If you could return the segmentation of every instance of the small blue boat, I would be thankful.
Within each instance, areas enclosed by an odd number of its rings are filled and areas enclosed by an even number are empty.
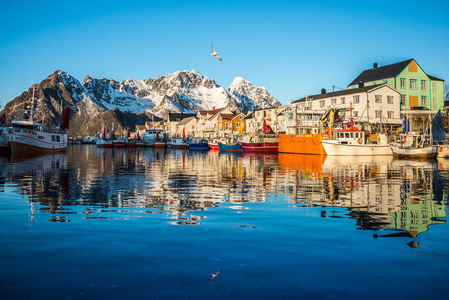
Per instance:
[[[218,144],[220,151],[235,151],[242,152],[243,150],[239,143],[226,144],[222,143],[219,142]]]
[[[187,142],[190,151],[191,150],[209,150],[210,148],[208,143],[207,142],[199,141],[195,141],[193,142]]]

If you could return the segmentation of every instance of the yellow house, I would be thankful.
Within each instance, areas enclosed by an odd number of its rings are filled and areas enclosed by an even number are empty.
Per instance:
[[[237,113],[239,114],[221,114],[218,119],[219,123],[219,131],[221,136],[240,134],[241,134],[246,131],[245,120],[245,114],[241,113]]]

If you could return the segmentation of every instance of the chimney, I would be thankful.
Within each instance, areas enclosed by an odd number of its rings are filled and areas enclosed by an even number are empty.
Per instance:
[[[373,69],[377,69],[378,68],[378,64],[376,63],[373,64]]]
[[[321,94],[326,94],[326,89],[324,88],[321,89]]]
[[[360,88],[364,87],[364,85],[363,81],[360,81],[358,87],[359,85],[359,89]]]
[[[213,106],[213,112],[215,110],[215,106]]]

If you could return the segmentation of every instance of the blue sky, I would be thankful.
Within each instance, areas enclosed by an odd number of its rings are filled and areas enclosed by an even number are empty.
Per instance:
[[[283,104],[295,99],[318,93],[321,89],[344,88],[362,71],[371,67],[375,61],[380,66],[412,58],[430,75],[449,80],[449,0],[439,0],[426,2],[420,1],[293,1],[106,1],[26,1],[2,0],[0,6],[0,106],[4,105],[29,88],[32,82],[38,83],[58,69],[67,72],[82,82],[86,76],[110,78],[120,81],[129,78],[141,79],[156,78],[180,70],[195,70],[215,80],[220,86],[228,87],[236,76],[240,76],[257,86],[263,86]],[[221,62],[210,56],[212,43],[222,59]]]

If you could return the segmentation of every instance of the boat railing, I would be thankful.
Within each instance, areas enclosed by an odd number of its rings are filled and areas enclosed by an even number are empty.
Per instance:
[[[26,132],[36,132],[34,133],[44,132],[57,134],[61,134],[65,133],[65,131],[61,129],[57,128],[43,128],[45,127],[39,128],[24,128],[15,127],[11,128],[11,130],[12,133]]]

